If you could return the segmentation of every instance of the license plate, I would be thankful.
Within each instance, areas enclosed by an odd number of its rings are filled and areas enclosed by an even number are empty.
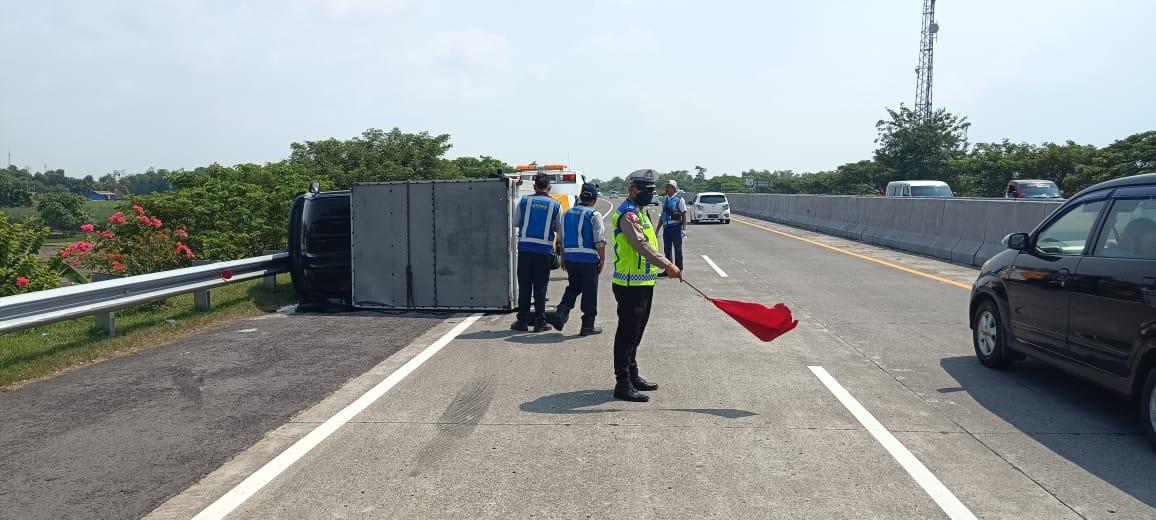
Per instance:
[[[714,219],[720,218],[719,217],[719,215],[717,214],[708,214],[707,218]]]

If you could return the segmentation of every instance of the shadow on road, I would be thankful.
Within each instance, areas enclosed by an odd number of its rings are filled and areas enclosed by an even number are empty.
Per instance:
[[[1043,446],[1149,506],[1156,507],[1156,455],[1139,429],[1137,408],[1134,403],[1100,387],[1071,376],[1033,360],[1020,362],[1005,370],[993,370],[982,366],[971,356],[944,358],[940,364],[961,386],[940,389],[941,393],[967,392],[976,402]]]
[[[604,390],[585,390],[549,395],[520,405],[520,410],[533,413],[558,414],[583,414],[621,412],[625,410],[618,408],[589,408],[612,403],[622,403],[613,398],[611,389]],[[744,410],[732,409],[702,408],[651,408],[644,404],[640,404],[639,408],[632,405],[630,411],[637,412],[672,411],[705,414],[730,419],[735,419],[757,415],[756,413]]]

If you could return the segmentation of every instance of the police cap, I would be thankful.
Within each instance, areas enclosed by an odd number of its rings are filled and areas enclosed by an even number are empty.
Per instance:
[[[658,172],[652,169],[639,169],[641,170],[636,170],[628,175],[626,180],[638,186],[655,188]]]

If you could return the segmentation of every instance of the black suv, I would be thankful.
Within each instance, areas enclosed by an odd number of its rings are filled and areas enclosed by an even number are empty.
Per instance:
[[[1156,229],[1156,172],[1103,182],[1082,191],[1063,204],[1031,233],[1012,233],[1003,239],[1008,249],[997,254],[982,266],[971,293],[970,322],[976,355],[982,364],[999,369],[1026,355],[1140,401],[1141,429],[1156,448]]]

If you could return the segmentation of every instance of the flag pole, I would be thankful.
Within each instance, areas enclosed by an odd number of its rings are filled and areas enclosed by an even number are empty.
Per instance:
[[[709,300],[710,298],[708,297],[701,291],[684,279],[681,281],[690,287],[704,298]]]

